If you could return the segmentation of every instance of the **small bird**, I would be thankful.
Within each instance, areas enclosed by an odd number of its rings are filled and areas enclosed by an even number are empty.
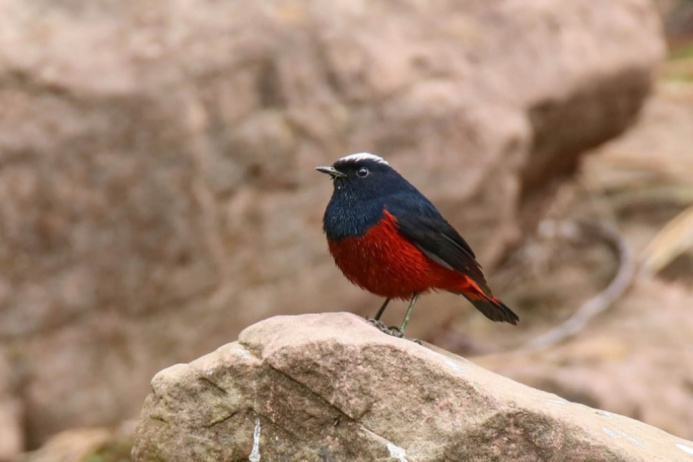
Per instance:
[[[379,156],[368,153],[357,153],[343,157],[330,166],[315,167],[318,171],[330,175],[334,185],[334,191],[324,215],[323,226],[330,252],[336,263],[348,280],[367,291],[386,298],[373,320],[382,330],[391,332],[379,320],[391,299],[410,300],[402,325],[393,334],[403,336],[414,306],[419,296],[432,290],[443,290],[463,295],[482,313],[493,321],[517,324],[520,318],[507,306],[492,294],[473,251],[468,244],[446,220],[429,200]]]

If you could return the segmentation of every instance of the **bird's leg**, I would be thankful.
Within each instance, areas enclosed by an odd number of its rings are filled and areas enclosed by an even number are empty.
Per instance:
[[[417,292],[412,298],[409,305],[403,322],[401,328],[393,327],[395,326],[388,327],[379,319],[381,317],[391,299],[387,298],[378,311],[375,317],[367,319],[368,322],[372,324],[382,332],[389,335],[399,338],[404,338],[404,331],[411,315],[414,306],[419,296]],[[409,339],[420,345],[420,341],[416,339]]]
[[[408,307],[403,321],[401,326],[399,330],[402,336],[404,336],[405,329],[409,321],[411,315],[413,311],[413,308],[419,296],[419,293],[414,293]]]
[[[412,338],[408,338],[404,336],[405,329],[409,321],[411,315],[413,311],[413,308],[420,294],[415,292],[411,299],[408,307],[402,324],[400,328],[394,327],[390,327],[388,331],[382,329],[380,330],[384,332],[395,337],[410,340],[420,345],[421,345],[421,341],[417,339]]]
[[[391,329],[386,326],[380,319],[386,308],[391,299],[387,297],[386,299],[376,314],[375,318],[367,318],[367,321],[372,324],[382,332],[389,335],[393,335]]]
[[[375,317],[374,316],[374,320],[379,321],[381,317],[389,303],[391,299],[392,298],[386,298],[386,299],[378,311]]]

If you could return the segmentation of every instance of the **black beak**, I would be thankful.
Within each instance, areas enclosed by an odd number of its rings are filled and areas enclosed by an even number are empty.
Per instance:
[[[325,173],[330,175],[333,179],[338,178],[346,177],[346,174],[343,173],[330,166],[318,166],[320,167],[316,167],[316,170],[322,173]]]

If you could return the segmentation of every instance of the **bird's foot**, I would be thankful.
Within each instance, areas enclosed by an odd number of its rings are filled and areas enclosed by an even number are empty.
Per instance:
[[[410,340],[420,345],[422,345],[421,341],[417,339],[405,337],[403,332],[398,327],[392,326],[386,326],[382,321],[371,318],[367,318],[367,321],[375,327],[382,332],[386,334],[397,338],[401,338],[406,340]]]
[[[389,335],[399,338],[411,341],[418,344],[418,345],[422,345],[422,343],[419,339],[407,337],[404,336],[404,331],[403,333],[401,329],[394,326],[390,326],[389,329]]]
[[[386,326],[382,321],[372,318],[367,318],[366,320],[375,327],[382,332],[388,335],[397,336],[392,330],[394,328]]]
[[[398,328],[394,326],[390,326],[389,329],[389,335],[399,338],[405,338],[404,335],[404,333]]]

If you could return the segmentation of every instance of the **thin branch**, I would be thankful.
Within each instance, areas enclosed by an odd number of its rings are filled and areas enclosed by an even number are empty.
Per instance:
[[[602,313],[615,303],[625,292],[632,282],[637,267],[635,255],[623,238],[616,232],[597,223],[577,222],[564,222],[558,224],[556,230],[559,234],[572,239],[586,237],[599,239],[611,247],[615,252],[619,260],[619,267],[616,275],[609,285],[601,292],[584,303],[573,316],[558,326],[528,342],[525,347],[534,348],[541,348],[557,344],[578,334],[588,323],[594,317]]]

